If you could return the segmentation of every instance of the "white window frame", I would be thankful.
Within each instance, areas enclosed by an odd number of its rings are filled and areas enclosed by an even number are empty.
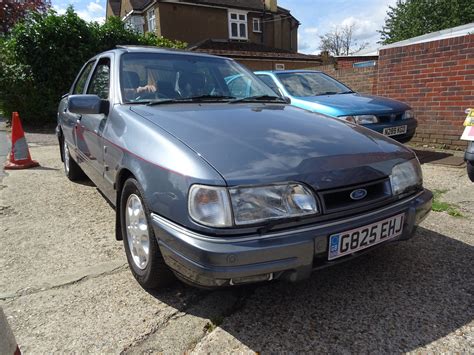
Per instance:
[[[142,16],[134,15],[130,15],[123,20],[125,24],[126,28],[139,33],[142,34],[144,33],[143,22],[144,24],[143,18]]]
[[[148,33],[149,32],[153,32],[153,34],[156,30],[156,20],[155,9],[153,8],[151,9],[149,9],[146,14],[147,20]]]
[[[261,23],[261,19],[259,18],[253,18],[252,20],[252,24],[253,32],[256,33],[260,33],[262,32]]]
[[[228,22],[229,38],[231,39],[248,40],[248,13],[243,11],[233,10],[228,10]],[[232,26],[233,22],[237,24],[238,34],[237,36],[233,36],[232,33]],[[240,25],[242,24],[246,25],[245,26],[245,36],[241,36],[240,29]],[[239,18],[242,14],[245,18],[245,20],[240,20]],[[231,17],[232,15],[236,15],[237,19],[232,19]]]
[[[275,70],[285,70],[285,64],[283,63],[276,63],[275,66]]]

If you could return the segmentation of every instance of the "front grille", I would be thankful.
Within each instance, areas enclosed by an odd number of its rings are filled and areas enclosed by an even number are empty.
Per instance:
[[[376,116],[379,120],[379,122],[384,123],[388,123],[402,120],[404,112],[398,112],[396,113],[386,114],[380,115],[376,115]]]
[[[391,187],[389,179],[382,179],[384,180],[379,180],[368,183],[337,189],[322,191],[319,194],[323,207],[323,212],[327,214],[354,209],[380,202],[391,197]],[[364,190],[367,192],[366,196],[358,200],[356,200],[351,197],[351,193],[357,190]]]

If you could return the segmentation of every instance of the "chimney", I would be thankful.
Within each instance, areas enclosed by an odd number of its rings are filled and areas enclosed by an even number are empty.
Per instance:
[[[268,11],[273,12],[273,13],[277,12],[277,0],[264,0],[265,10]]]

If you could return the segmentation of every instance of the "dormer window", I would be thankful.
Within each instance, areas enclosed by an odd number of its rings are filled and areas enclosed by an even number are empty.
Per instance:
[[[229,39],[235,39],[246,40],[248,39],[247,28],[247,13],[239,11],[232,10],[228,12],[229,32]]]

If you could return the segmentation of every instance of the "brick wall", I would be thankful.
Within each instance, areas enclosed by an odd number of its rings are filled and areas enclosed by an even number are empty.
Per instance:
[[[289,59],[270,59],[272,58],[264,59],[240,58],[233,58],[241,64],[247,66],[250,70],[254,71],[261,70],[276,70],[276,64],[284,64],[286,70],[301,69],[305,69],[309,66],[315,65],[313,60],[313,62],[307,61],[300,61]]]
[[[377,94],[406,102],[415,110],[419,125],[413,141],[418,143],[442,145],[451,148],[464,147],[467,143],[459,140],[463,130],[462,123],[465,117],[464,109],[474,106],[474,34],[466,36],[395,48],[381,50],[378,65],[378,87]]]
[[[352,68],[355,63],[365,62],[370,61],[376,61],[378,60],[378,56],[350,56],[346,57],[338,57],[337,60],[337,66],[339,69]]]
[[[359,92],[367,94],[373,94],[376,92],[377,76],[377,67],[357,68],[350,68],[336,69],[334,65],[326,65],[324,66],[319,66],[313,69],[319,70],[324,72],[347,85],[353,90]]]

